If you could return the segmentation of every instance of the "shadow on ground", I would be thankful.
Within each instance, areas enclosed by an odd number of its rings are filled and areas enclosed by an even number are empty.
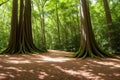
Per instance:
[[[55,50],[49,50],[48,53],[42,54],[28,54],[10,55],[0,55],[0,80],[120,80],[120,59],[119,55],[117,58],[106,58],[99,60],[101,59],[95,59],[87,58],[83,60],[82,59],[68,58],[67,58],[63,56],[67,56],[71,54],[70,52],[59,51]]]

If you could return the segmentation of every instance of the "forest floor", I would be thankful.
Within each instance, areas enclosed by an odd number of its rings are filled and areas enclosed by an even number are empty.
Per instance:
[[[0,80],[120,80],[120,56],[117,56],[117,58],[105,58],[101,59],[89,58],[83,59],[77,58],[79,59],[74,58],[70,58],[64,57],[71,55],[71,52],[67,52],[55,50],[50,50],[46,53],[42,54],[24,54],[6,55],[0,55]]]

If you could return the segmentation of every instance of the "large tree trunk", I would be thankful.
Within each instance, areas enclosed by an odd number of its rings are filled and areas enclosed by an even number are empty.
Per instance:
[[[84,58],[89,56],[90,57],[97,57],[97,56],[101,57],[108,56],[108,54],[103,52],[98,46],[96,43],[93,31],[92,32],[92,27],[91,22],[89,10],[88,0],[80,0],[81,2],[81,22],[82,26],[81,24],[82,28],[81,39],[80,48],[77,53],[74,54],[74,57],[83,57]]]
[[[18,20],[18,0],[13,0],[12,12],[11,23],[10,37],[8,47],[7,49],[3,51],[3,53],[10,52],[11,52],[12,54],[13,50],[15,50],[16,46],[17,39],[16,41],[17,37],[16,32],[17,32]]]
[[[20,12],[19,21],[19,25],[18,22],[18,0],[13,0],[13,8],[12,13],[11,28],[10,39],[8,47],[5,51],[2,52],[5,53],[25,53],[29,52],[27,53],[33,52],[37,52],[42,51],[37,48],[35,46],[33,42],[32,33],[31,18],[31,0],[27,0],[23,1],[25,0],[20,0]]]

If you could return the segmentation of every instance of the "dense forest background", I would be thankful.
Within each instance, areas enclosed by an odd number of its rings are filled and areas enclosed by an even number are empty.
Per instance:
[[[55,49],[60,50],[71,51],[75,52],[79,49],[80,45],[81,24],[80,11],[80,4],[79,0],[32,0],[32,24],[33,40],[36,46],[41,49]],[[106,19],[103,0],[89,0],[90,14],[92,23],[92,27],[94,32],[96,41],[100,48],[107,52],[118,53],[120,52],[120,8],[120,0],[108,0],[108,2],[112,18],[112,22],[109,24],[107,24]],[[0,0],[0,43],[0,52],[1,52],[7,48],[10,32],[11,23],[12,9],[12,1],[14,0],[8,0],[7,3],[6,0]],[[111,27],[112,28],[108,29],[107,25],[111,25]],[[1,3],[5,2],[4,4],[1,4]],[[108,33],[110,33],[110,37],[109,35]],[[111,46],[112,43],[112,48]]]

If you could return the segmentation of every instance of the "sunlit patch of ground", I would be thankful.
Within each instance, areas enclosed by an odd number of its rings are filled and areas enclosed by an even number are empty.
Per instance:
[[[87,58],[83,60],[82,59],[68,58],[64,56],[68,56],[72,53],[68,52],[61,51],[55,50],[49,50],[47,53],[43,54],[28,54],[10,55],[0,55],[0,80],[120,80],[120,56],[117,56],[117,58],[105,58],[100,60],[100,59],[91,58]]]

